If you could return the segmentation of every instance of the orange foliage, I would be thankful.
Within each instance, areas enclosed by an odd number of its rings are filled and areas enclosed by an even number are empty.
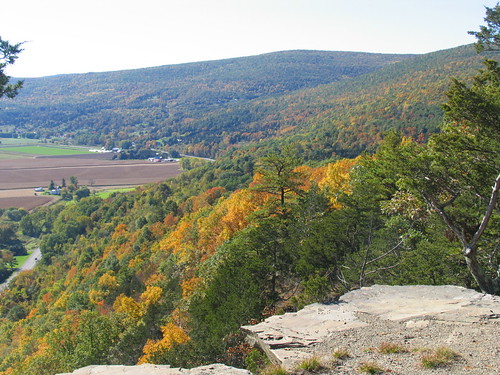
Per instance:
[[[115,239],[121,236],[123,236],[127,234],[128,232],[126,224],[118,224],[115,228],[115,230],[112,236],[113,239]]]
[[[178,219],[177,217],[170,213],[165,217],[164,222],[163,222],[166,228],[173,226],[178,223]]]
[[[26,318],[26,319],[30,319],[34,317],[38,312],[38,308],[33,308],[29,313]]]
[[[198,277],[193,277],[183,281],[181,284],[182,290],[182,294],[183,298],[189,298],[202,282],[202,279]]]
[[[165,233],[165,225],[162,223],[160,221],[149,226],[149,228],[152,234],[155,238],[161,238]]]
[[[209,189],[202,193],[197,196],[192,197],[188,199],[179,206],[179,209],[184,212],[195,212],[207,206],[213,205],[226,191],[223,187],[216,187]]]
[[[245,228],[249,223],[250,214],[261,208],[269,198],[265,193],[258,192],[247,190],[241,190],[233,193],[229,198],[223,200],[219,200],[217,205],[211,210],[199,210],[198,212],[185,216],[171,233],[160,242],[159,248],[178,254],[180,262],[198,261],[202,261],[211,256],[222,243],[230,238],[235,233]]]
[[[75,266],[73,266],[68,272],[65,282],[66,287],[73,279],[77,272],[77,267]]]
[[[42,296],[42,301],[46,304],[50,304],[53,300],[53,294],[50,292],[46,293]]]

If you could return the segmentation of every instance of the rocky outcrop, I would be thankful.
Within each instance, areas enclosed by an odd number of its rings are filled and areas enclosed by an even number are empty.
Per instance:
[[[110,366],[89,366],[76,370],[72,373],[60,374],[58,375],[252,375],[249,371],[238,369],[221,364],[216,364],[189,369],[173,368],[167,365],[163,365],[143,364],[145,365],[133,366]]]
[[[256,325],[242,327],[250,343],[262,349],[271,361],[290,369],[303,359],[315,356],[327,365],[320,374],[352,374],[359,373],[360,364],[376,362],[388,373],[417,375],[421,374],[488,375],[497,374],[500,367],[500,297],[482,294],[472,290],[454,286],[388,286],[377,285],[349,292],[332,304],[312,304],[295,313],[273,316]],[[74,371],[71,375],[216,375],[251,375],[248,371],[217,364],[191,369],[181,369],[163,365],[119,366],[90,366]],[[430,370],[421,368],[421,355],[425,350],[445,346],[458,354],[453,366]],[[378,349],[382,343],[398,344],[408,350],[398,354],[381,354]],[[343,348],[348,354],[348,359],[334,362],[332,354],[336,348]]]
[[[478,362],[475,366],[500,366],[500,349],[497,340],[500,335],[500,297],[482,294],[472,290],[454,286],[388,286],[376,285],[350,292],[342,296],[337,302],[329,304],[312,304],[297,312],[271,317],[256,325],[242,327],[252,345],[259,347],[268,355],[272,362],[292,368],[300,361],[313,355],[320,356],[331,362],[334,348],[344,347],[360,359],[371,359],[370,348],[376,347],[382,342],[393,341],[409,347],[427,348],[442,345],[450,346],[457,351],[467,352],[467,356],[477,358],[482,357],[488,360]],[[416,367],[406,369],[404,373],[417,373]],[[472,373],[473,363],[469,362],[467,373]],[[345,373],[356,372],[355,365]]]

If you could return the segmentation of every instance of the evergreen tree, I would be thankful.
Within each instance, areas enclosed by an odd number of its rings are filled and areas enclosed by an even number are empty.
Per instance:
[[[18,93],[18,91],[22,86],[23,82],[19,81],[15,84],[10,84],[9,82],[11,77],[7,76],[4,72],[4,69],[9,65],[13,64],[16,60],[18,58],[18,54],[22,51],[21,43],[15,44],[11,44],[0,37],[0,98],[4,96],[11,98],[15,97]]]

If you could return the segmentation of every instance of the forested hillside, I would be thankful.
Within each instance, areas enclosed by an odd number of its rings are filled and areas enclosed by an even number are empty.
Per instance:
[[[298,83],[287,74],[258,80],[263,71],[256,62],[263,57],[268,68],[274,58],[293,57],[299,66],[314,56],[330,58],[326,53],[296,52],[266,55],[262,57],[133,71],[155,83],[166,70],[180,69],[169,90],[155,88],[146,95],[134,91],[144,80],[130,81],[129,72],[89,75],[103,80],[85,80],[85,75],[43,78],[56,85],[39,95],[29,89],[22,100],[51,131],[71,133],[73,139],[86,139],[93,134],[110,142],[127,137],[175,146],[199,155],[219,155],[216,161],[185,159],[186,171],[176,178],[103,199],[94,194],[69,204],[45,207],[21,216],[11,229],[40,240],[42,259],[34,270],[20,274],[0,296],[0,375],[49,375],[93,364],[160,363],[186,367],[215,362],[256,369],[265,363],[263,356],[246,344],[238,329],[243,324],[252,324],[270,315],[296,310],[311,302],[330,302],[347,290],[373,284],[454,284],[478,289],[485,293],[500,294],[499,253],[500,214],[498,203],[500,188],[500,68],[496,60],[484,60],[468,46],[399,60],[370,56],[381,63],[376,71],[373,64],[355,78],[323,80],[314,66]],[[11,103],[1,114],[4,121],[15,113],[27,119],[29,111]],[[231,64],[242,64],[257,77],[248,80]],[[123,77],[121,85],[104,84],[104,77]],[[80,92],[59,83],[65,80],[87,89]],[[64,89],[71,90],[67,103],[60,101]],[[357,55],[362,67],[370,55]],[[329,64],[319,63],[323,72],[329,71]],[[288,60],[288,73],[296,66]],[[60,120],[50,120],[52,110]]]
[[[450,77],[468,77],[480,66],[481,58],[476,55],[471,45],[419,56],[303,51],[291,51],[244,58],[126,71],[80,75],[68,75],[26,80],[24,89],[15,101],[4,102],[0,117],[0,125],[16,125],[20,132],[36,131],[39,137],[54,135],[64,136],[67,141],[83,144],[120,145],[120,140],[134,141],[139,145],[183,152],[200,156],[215,157],[230,149],[254,142],[276,139],[299,142],[307,152],[306,158],[323,159],[336,155],[353,156],[365,149],[373,150],[385,130],[398,128],[407,134],[427,138],[428,134],[435,131],[442,118],[441,104],[445,99],[444,92],[450,83]]]
[[[449,89],[441,133],[432,135],[426,144],[421,138],[405,137],[394,131],[387,135],[376,153],[312,166],[304,163],[295,144],[269,149],[258,159],[248,155],[207,162],[169,181],[142,187],[131,193],[116,193],[105,200],[93,195],[72,204],[43,208],[20,219],[19,228],[25,234],[41,237],[42,264],[34,270],[19,275],[0,297],[0,375],[49,375],[93,364],[165,363],[185,367],[214,362],[254,368],[262,358],[244,342],[238,326],[256,322],[269,315],[295,310],[314,301],[330,301],[346,290],[372,284],[451,284],[477,288],[486,293],[500,293],[500,281],[498,277],[500,216],[497,209],[500,186],[500,66],[490,59],[471,84],[455,81]]]
[[[275,96],[306,87],[313,87],[365,74],[388,64],[403,60],[411,55],[400,55],[315,51],[288,51],[241,58],[166,66],[126,71],[57,76],[25,80],[24,87],[15,101],[2,102],[0,125],[14,125],[25,131],[35,131],[42,136],[71,133],[76,142],[84,144],[115,142],[125,139],[140,140],[159,140],[168,145],[176,144],[181,137],[187,143],[200,142],[199,137],[192,139],[189,123],[204,118],[211,112],[228,109],[239,103],[247,103],[257,98]],[[246,123],[250,120],[242,115],[238,123]],[[220,129],[213,129],[214,135]]]

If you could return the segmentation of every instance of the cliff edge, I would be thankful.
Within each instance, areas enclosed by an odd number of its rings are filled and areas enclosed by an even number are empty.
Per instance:
[[[392,286],[377,285],[349,292],[332,304],[312,304],[295,313],[273,316],[256,325],[242,327],[250,342],[263,350],[274,363],[292,369],[305,359],[316,357],[324,365],[323,374],[349,374],[358,373],[364,364],[378,365],[383,372],[395,374],[497,374],[500,368],[500,297],[479,293],[473,290],[454,286]],[[448,363],[435,365],[431,370],[423,366],[422,358],[438,348],[445,348],[454,354]],[[387,353],[389,347],[397,348],[396,353]]]

